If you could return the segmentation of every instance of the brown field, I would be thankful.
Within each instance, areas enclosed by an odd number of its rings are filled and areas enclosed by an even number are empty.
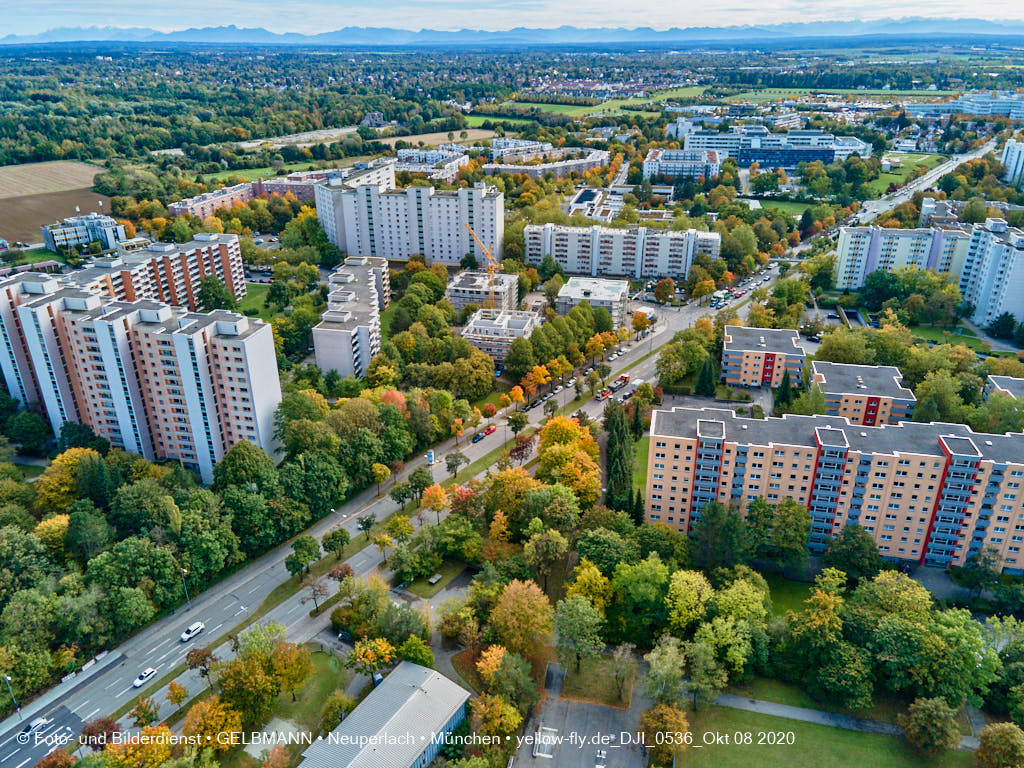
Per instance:
[[[97,166],[75,161],[54,161],[20,165],[0,166],[0,199],[84,189],[92,187],[94,177],[103,170]]]
[[[464,139],[460,138],[460,131],[453,131],[453,139],[448,139],[448,132],[439,132],[406,136],[390,137],[379,139],[382,143],[392,146],[399,140],[415,145],[422,141],[425,145],[432,146],[453,142],[457,143],[479,139],[489,139],[496,135],[495,131],[479,129],[465,129],[468,136]]]
[[[79,206],[82,213],[101,210],[96,201],[103,201],[102,211],[109,214],[110,206],[110,199],[85,188],[79,188],[42,194],[30,194],[17,197],[6,197],[0,194],[0,237],[10,242],[19,241],[34,243],[43,241],[40,231],[42,225],[52,223],[58,219],[75,215],[75,205]],[[0,168],[0,179],[4,178],[2,173],[7,168]]]

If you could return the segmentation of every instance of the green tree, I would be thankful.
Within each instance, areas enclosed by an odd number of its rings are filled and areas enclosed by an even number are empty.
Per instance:
[[[644,690],[646,697],[659,704],[677,706],[684,700],[687,693],[685,652],[679,640],[671,635],[667,634],[661,636],[655,646],[644,658],[648,668],[643,680]]]
[[[398,656],[407,661],[429,668],[434,668],[435,662],[434,655],[430,647],[421,638],[416,635],[410,635],[397,649]]]
[[[207,275],[200,280],[199,286],[196,296],[196,305],[202,311],[211,311],[221,309],[234,310],[238,307],[234,296],[220,279],[213,275]]]
[[[564,561],[568,548],[568,541],[562,533],[554,529],[534,533],[523,547],[523,554],[527,562],[542,579],[543,589],[547,590],[548,579],[558,565]]]
[[[714,701],[728,683],[728,673],[717,660],[714,649],[705,642],[693,642],[686,646],[685,655],[688,661],[689,680],[687,686],[692,698],[694,709],[698,709],[702,702],[710,703]]]
[[[829,548],[824,557],[825,565],[845,573],[854,582],[871,579],[881,571],[883,563],[876,544],[870,535],[861,526],[848,525],[843,527],[838,536],[830,542]]]
[[[715,367],[710,355],[703,360],[698,376],[694,391],[696,395],[711,397],[715,396],[716,387]]]
[[[556,651],[563,666],[567,668],[573,666],[578,674],[585,659],[594,658],[604,650],[604,644],[601,638],[601,629],[603,622],[603,614],[593,606],[588,598],[581,595],[572,595],[558,602],[555,613]]]
[[[321,543],[325,551],[334,553],[337,559],[340,560],[345,548],[351,541],[351,537],[349,533],[345,528],[339,526],[323,536]]]
[[[908,742],[929,759],[946,750],[953,749],[959,744],[961,736],[956,711],[942,698],[917,698],[909,707],[907,711],[899,716],[898,723],[905,732]]]
[[[739,512],[729,509],[717,502],[709,502],[700,509],[700,518],[691,525],[691,535],[694,541],[693,554],[695,564],[704,571],[710,572],[719,567],[728,568],[746,562],[750,552],[750,541],[745,522]]]
[[[285,566],[293,576],[309,571],[309,566],[319,558],[321,554],[320,545],[313,536],[307,534],[296,538],[292,543],[293,552],[285,558]]]
[[[1004,722],[987,725],[982,731],[979,738],[979,746],[976,754],[977,764],[983,768],[1018,768],[1024,764],[1024,732],[1013,723]]]

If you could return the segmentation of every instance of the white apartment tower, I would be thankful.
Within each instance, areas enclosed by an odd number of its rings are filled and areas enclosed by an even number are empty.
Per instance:
[[[318,325],[313,328],[314,347],[317,366],[325,372],[335,370],[342,376],[365,377],[371,359],[381,350],[381,330],[380,311],[387,308],[387,300],[380,291],[381,275],[387,275],[386,259],[350,256],[330,277],[327,307]]]
[[[929,228],[901,229],[864,226],[864,227],[841,227],[837,248],[836,287],[840,289],[855,289],[862,286],[867,275],[875,270],[893,271],[900,268],[913,266],[959,277],[967,255],[971,234],[968,230],[960,228]]]
[[[964,299],[975,306],[974,322],[983,327],[987,326],[1001,314],[1007,311],[1019,320],[1024,319],[1024,231],[1014,227],[1009,227],[1004,219],[990,218],[983,224],[975,224],[971,232],[970,243],[959,282],[960,289]]]

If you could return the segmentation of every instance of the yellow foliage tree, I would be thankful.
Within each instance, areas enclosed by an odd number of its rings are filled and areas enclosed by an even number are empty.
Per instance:
[[[103,765],[108,768],[156,768],[170,759],[172,747],[172,734],[168,726],[162,725],[142,727],[139,736],[122,743],[109,743],[103,751]]]
[[[612,593],[610,580],[602,574],[599,568],[588,559],[583,558],[571,575],[572,582],[566,587],[566,596],[580,595],[587,598],[596,609],[603,613],[610,602]]]
[[[476,665],[477,671],[483,681],[490,687],[506,653],[504,646],[495,644],[490,646],[481,653]]]
[[[298,646],[294,643],[284,642],[279,644],[272,650],[271,661],[274,672],[283,690],[292,695],[292,701],[296,700],[298,691],[302,689],[313,675],[314,669],[311,655],[308,649]]]
[[[39,522],[35,527],[34,531],[41,541],[54,556],[62,557],[64,553],[64,541],[69,525],[69,514],[58,514]]]
[[[489,534],[490,538],[496,541],[508,541],[510,537],[510,532],[507,517],[499,508],[495,513],[489,528]]]
[[[49,514],[54,512],[65,513],[79,497],[77,481],[77,474],[80,463],[87,456],[99,458],[99,454],[94,449],[75,447],[67,450],[57,456],[35,483],[36,496],[35,507],[39,512]]]
[[[226,751],[232,747],[231,739],[222,737],[221,734],[237,733],[242,730],[241,714],[222,701],[216,695],[198,702],[190,708],[183,725],[183,735],[198,738],[200,743],[207,745],[215,751]]]

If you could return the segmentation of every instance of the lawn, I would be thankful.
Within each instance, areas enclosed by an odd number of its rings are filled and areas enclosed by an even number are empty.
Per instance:
[[[306,646],[312,653],[314,671],[310,680],[297,696],[297,700],[293,702],[290,695],[282,693],[277,702],[273,715],[291,721],[302,730],[316,731],[319,726],[320,712],[324,702],[335,690],[345,687],[351,679],[353,673],[343,666],[341,660],[332,654],[321,651],[319,644],[310,644]]]
[[[261,167],[257,168],[229,170],[208,174],[203,174],[204,179],[218,180],[234,176],[248,180],[278,176],[280,170],[276,167]],[[319,169],[315,163],[307,160],[283,164],[280,169],[288,172],[314,170]],[[361,160],[366,160],[370,156],[354,156],[341,159],[331,163],[329,167],[348,167]]]
[[[45,261],[53,260],[64,264],[66,260],[62,254],[56,253],[45,248],[37,248],[23,251],[20,257],[10,262],[11,266],[18,266],[28,264],[34,264]]]
[[[606,706],[628,708],[630,704],[630,694],[628,690],[625,702],[619,699],[614,682],[614,664],[611,656],[601,656],[596,658],[584,660],[577,675],[574,666],[566,671],[561,697],[592,702]]]
[[[483,691],[486,687],[478,674],[475,666],[477,660],[476,656],[471,648],[466,648],[454,654],[451,660],[454,668],[465,685],[471,690],[477,692]]]
[[[482,126],[484,122],[491,122],[492,124],[503,123],[524,126],[530,125],[536,121],[523,118],[515,118],[499,117],[487,115],[466,115],[467,126],[473,128],[478,128]]]
[[[863,733],[722,707],[710,706],[696,712],[687,713],[694,746],[689,748],[677,764],[691,768],[764,768],[781,765],[792,768],[920,768],[927,766],[946,768],[968,768],[975,765],[974,753],[964,751],[950,751],[930,762],[913,753],[902,739],[874,734]],[[757,744],[761,735],[781,738],[791,733],[793,744]]]
[[[762,574],[770,587],[774,613],[780,616],[790,610],[798,612],[805,609],[804,601],[810,596],[813,585],[808,583],[787,579],[780,574],[772,573]]]
[[[246,284],[247,294],[242,300],[238,302],[238,311],[245,313],[249,311],[255,310],[260,318],[266,321],[272,320],[276,315],[273,309],[265,306],[265,300],[270,288],[269,284],[251,283]]]
[[[788,201],[762,200],[761,205],[763,209],[774,208],[789,214],[795,219],[799,219],[803,215],[804,211],[812,206],[812,204],[803,203]]]
[[[898,187],[906,183],[910,178],[917,166],[924,165],[930,170],[944,162],[947,158],[941,155],[923,154],[887,153],[887,156],[899,158],[902,162],[902,167],[888,172],[881,172],[877,178],[870,181],[864,185],[875,197],[879,197],[885,193],[891,183]]]
[[[485,405],[492,404],[497,409],[501,409],[500,400],[502,394],[506,393],[510,388],[501,382],[495,381],[495,389],[486,396],[471,404],[482,411]]]
[[[407,586],[408,590],[420,598],[428,599],[436,595],[465,570],[466,564],[457,560],[445,560],[438,570],[442,577],[440,581],[433,585],[429,584],[428,577],[417,579]]]
[[[392,319],[397,308],[397,304],[392,303],[380,315],[380,321],[381,333],[383,341],[389,340],[391,335],[390,328]]]
[[[21,473],[24,480],[29,480],[40,476],[45,471],[46,467],[35,465],[17,465]]]
[[[631,107],[637,107],[654,102],[658,102],[699,96],[706,90],[706,86],[689,86],[650,92],[649,96],[642,98],[609,99],[596,105],[583,105],[536,103],[524,101],[509,102],[521,107],[534,108],[542,112],[560,114],[576,118],[611,113]],[[658,115],[660,112],[644,111],[646,115]]]
[[[646,488],[648,458],[649,454],[648,452],[650,439],[649,435],[641,438],[636,442],[634,449],[634,468],[633,485],[634,489],[642,489]]]
[[[910,330],[914,337],[923,341],[939,344],[962,344],[975,352],[995,356],[1014,356],[1012,352],[992,350],[987,342],[976,336],[969,328],[956,328],[951,331],[947,328],[928,326],[913,326]]]

